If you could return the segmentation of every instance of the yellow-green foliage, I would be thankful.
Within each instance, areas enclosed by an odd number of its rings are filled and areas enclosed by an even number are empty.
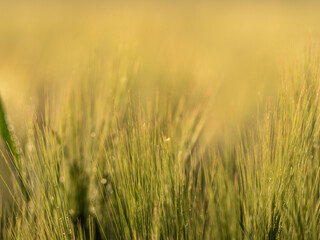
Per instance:
[[[0,239],[320,239],[320,169],[319,48],[318,44],[320,24],[317,7],[282,4],[255,4],[165,3],[139,2],[135,3],[33,3],[0,3],[0,94],[0,131],[2,139],[2,192],[10,197],[1,197]]]

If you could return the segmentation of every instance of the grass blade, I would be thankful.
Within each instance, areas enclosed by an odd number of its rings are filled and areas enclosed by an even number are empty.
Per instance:
[[[21,162],[20,155],[18,151],[18,149],[13,137],[13,133],[10,130],[7,120],[3,103],[1,97],[0,98],[0,130],[1,136],[4,141],[8,151],[9,152],[13,155],[14,159],[14,163],[15,167],[17,167],[20,172],[21,169]]]

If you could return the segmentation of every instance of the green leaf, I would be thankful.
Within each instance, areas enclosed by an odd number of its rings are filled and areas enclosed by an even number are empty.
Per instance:
[[[20,155],[18,152],[17,147],[13,139],[13,134],[10,132],[9,127],[6,116],[3,103],[1,97],[0,98],[0,130],[1,136],[6,144],[7,149],[14,157],[16,161],[20,162]]]

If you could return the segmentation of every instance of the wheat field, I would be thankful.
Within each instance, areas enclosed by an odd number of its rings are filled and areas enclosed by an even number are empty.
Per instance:
[[[249,3],[142,1],[136,2],[122,1],[115,3],[99,1],[16,2],[2,1],[0,5],[0,172],[1,176],[0,239],[250,239],[320,239],[320,74],[320,23],[319,6],[309,3]]]

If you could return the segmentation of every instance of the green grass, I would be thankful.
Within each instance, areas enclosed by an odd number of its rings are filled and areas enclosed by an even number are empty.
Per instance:
[[[91,4],[39,4],[1,4],[0,39],[0,113],[1,154],[0,173],[10,200],[1,186],[0,227],[0,239],[235,239],[320,239],[320,98],[319,51],[319,15],[316,7],[311,11],[287,5],[212,5],[208,3],[173,4],[165,3],[133,5],[95,3]],[[4,164],[8,165],[7,172],[2,169]]]
[[[319,74],[316,62],[310,62],[285,77],[277,95],[270,98],[251,119],[235,126],[232,140],[225,135],[215,140],[205,141],[203,136],[210,121],[206,117],[208,112],[198,95],[189,95],[190,99],[180,92],[174,98],[164,90],[162,102],[156,97],[145,101],[136,95],[139,91],[132,87],[133,76],[124,86],[98,80],[94,83],[85,80],[81,86],[73,88],[59,114],[48,111],[40,125],[36,122],[28,127],[28,146],[19,154],[6,120],[3,103],[0,108],[1,134],[13,159],[13,164],[17,172],[13,171],[12,206],[3,210],[1,214],[1,239],[319,239],[320,209],[320,152]]]

